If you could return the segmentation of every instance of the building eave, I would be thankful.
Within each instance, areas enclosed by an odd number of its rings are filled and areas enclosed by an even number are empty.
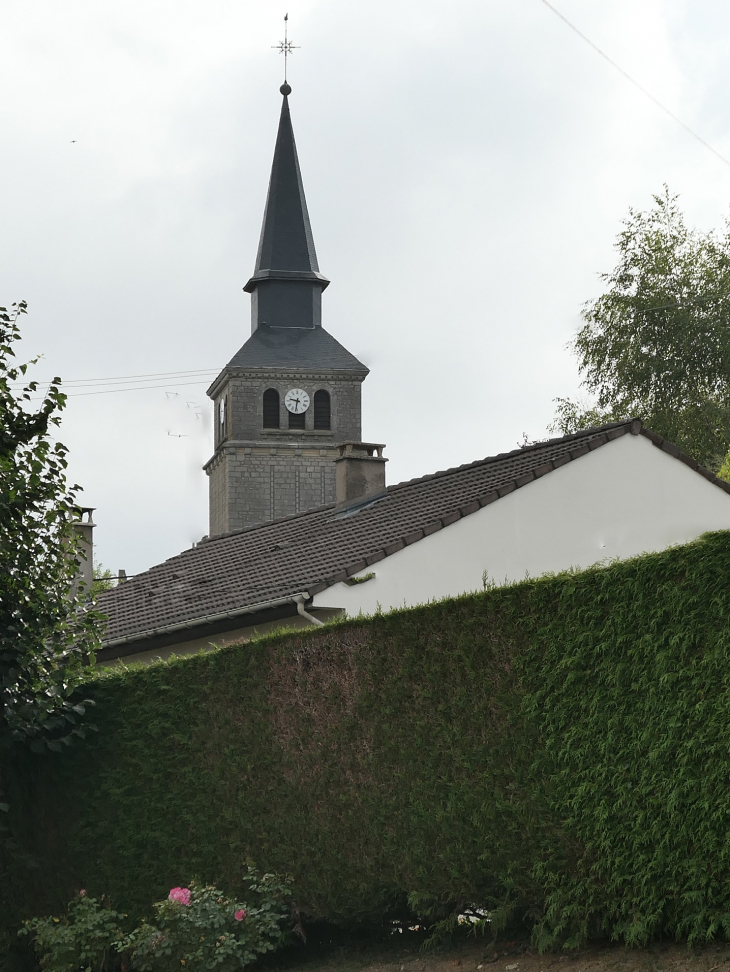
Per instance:
[[[307,591],[300,592],[241,608],[162,626],[128,636],[102,641],[102,646],[96,655],[98,661],[108,661],[184,643],[208,636],[222,633],[241,627],[241,619],[247,619],[246,627],[252,627],[299,614],[298,605],[311,599]]]

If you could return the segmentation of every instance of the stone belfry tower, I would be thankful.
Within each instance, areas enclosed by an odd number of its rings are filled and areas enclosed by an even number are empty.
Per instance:
[[[251,336],[223,369],[206,393],[214,401],[215,453],[206,465],[210,488],[210,536],[216,536],[335,501],[335,463],[338,442],[361,440],[361,385],[369,370],[332,337],[321,325],[322,292],[330,283],[319,271],[297,155],[288,102],[291,87],[285,82],[281,89],[283,100],[269,187],[254,274],[243,289],[251,294]]]

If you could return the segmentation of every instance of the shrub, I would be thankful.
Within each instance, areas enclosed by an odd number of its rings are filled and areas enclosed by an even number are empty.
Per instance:
[[[121,922],[126,916],[111,909],[105,901],[89,896],[83,889],[69,904],[66,915],[59,917],[36,918],[25,922],[18,935],[30,936],[42,968],[48,972],[76,972],[80,969],[106,972],[115,951],[114,944],[122,935]]]
[[[127,935],[120,924],[125,917],[82,890],[71,902],[64,917],[37,918],[26,922],[19,935],[30,935],[42,968],[48,972],[104,972],[119,965],[122,957],[129,972],[181,972],[235,972],[250,964],[259,956],[276,948],[287,934],[282,925],[289,914],[287,900],[291,894],[290,888],[273,874],[265,874],[261,879],[253,868],[248,867],[245,880],[250,901],[243,903],[229,898],[212,885],[199,887],[192,881],[189,888],[172,888],[167,899],[153,904],[155,917]]]
[[[173,888],[167,899],[154,904],[155,920],[144,922],[121,943],[125,952],[129,951],[132,967],[140,972],[179,972],[182,966],[190,972],[234,972],[250,964],[260,955],[273,950],[281,943],[286,933],[281,925],[290,913],[285,901],[290,895],[290,889],[272,874],[266,874],[259,880],[255,872],[249,867],[248,876],[249,889],[258,899],[256,904],[236,902],[211,885],[199,887],[192,881],[189,888]]]

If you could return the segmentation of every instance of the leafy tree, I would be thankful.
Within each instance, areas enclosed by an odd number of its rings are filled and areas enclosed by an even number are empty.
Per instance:
[[[730,449],[723,463],[718,471],[716,475],[720,478],[727,482],[730,482]]]
[[[605,422],[636,417],[714,471],[720,467],[730,444],[730,223],[719,233],[688,229],[676,197],[665,187],[664,195],[654,195],[654,206],[646,211],[630,210],[616,241],[618,261],[612,272],[600,275],[606,292],[583,307],[584,324],[572,344],[586,391],[593,397],[593,405],[557,398],[557,414],[551,428],[567,433]]]
[[[37,381],[24,382],[28,365],[15,363],[14,344],[21,338],[17,318],[27,310],[23,301],[10,309],[0,308],[0,748],[0,756],[16,743],[28,746],[34,751],[58,750],[82,733],[86,704],[74,694],[98,645],[97,629],[98,615],[86,603],[86,592],[74,585],[81,557],[78,536],[72,524],[78,517],[75,498],[80,487],[66,485],[67,449],[51,439],[50,430],[59,424],[65,401],[58,378],[52,381],[37,410],[30,404],[37,395]],[[12,846],[5,827],[0,838]],[[7,812],[8,803],[0,803],[0,810]]]
[[[95,563],[93,566],[93,573],[92,596],[95,598],[105,592],[114,588],[117,584],[117,578],[112,574],[110,569],[106,568],[102,564]]]

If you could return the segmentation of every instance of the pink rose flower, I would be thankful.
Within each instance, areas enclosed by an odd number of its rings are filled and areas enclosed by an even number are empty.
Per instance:
[[[191,895],[190,889],[177,887],[170,890],[168,897],[170,901],[176,902],[186,906],[190,905]]]
[[[87,893],[86,889],[82,889],[79,891],[79,895],[82,897],[86,896]]]
[[[238,909],[234,914],[234,919],[237,921],[241,921],[246,915],[246,911],[243,909]]]

